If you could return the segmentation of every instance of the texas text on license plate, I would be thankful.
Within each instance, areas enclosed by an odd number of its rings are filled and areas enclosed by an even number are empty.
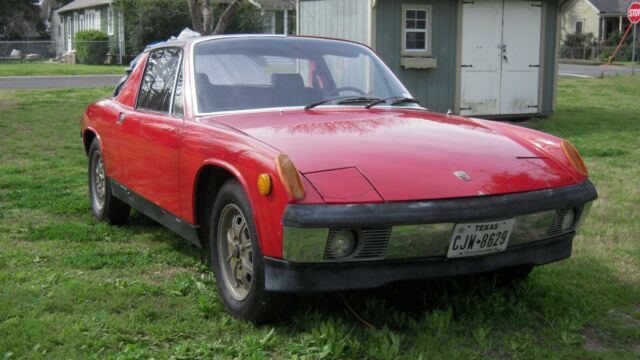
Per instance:
[[[516,219],[505,219],[505,220],[471,223],[464,223],[456,224],[453,231],[447,255],[448,258],[466,257],[498,252],[505,250],[507,247],[509,239],[515,220]]]

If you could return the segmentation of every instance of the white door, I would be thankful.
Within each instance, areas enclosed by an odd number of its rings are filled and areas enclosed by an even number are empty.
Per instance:
[[[504,47],[502,68],[501,97],[501,114],[523,114],[539,112],[538,107],[540,56],[541,28],[541,16],[542,10],[541,1],[521,1],[505,0],[504,9],[503,41]]]
[[[500,106],[500,75],[501,68],[499,47],[502,41],[502,26],[503,0],[483,0],[479,1],[463,1],[462,55],[461,60],[461,98],[460,113],[464,115],[479,114],[495,114],[499,112]]]
[[[541,23],[541,2],[528,0],[476,0],[463,2],[462,46],[461,61],[460,115],[504,115],[534,113],[538,112],[538,99]]]
[[[65,33],[67,44],[66,51],[68,52],[72,50],[72,35],[71,18],[67,16]]]

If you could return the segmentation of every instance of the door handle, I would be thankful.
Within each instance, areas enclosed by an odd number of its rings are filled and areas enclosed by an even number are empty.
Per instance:
[[[120,113],[118,116],[117,120],[117,124],[120,125],[125,121],[125,115],[124,113]]]
[[[503,55],[503,59],[505,63],[508,63],[508,59],[507,55]]]

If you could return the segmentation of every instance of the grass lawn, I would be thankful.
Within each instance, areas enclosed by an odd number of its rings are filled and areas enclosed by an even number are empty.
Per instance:
[[[15,64],[9,63],[0,63],[0,76],[32,76],[55,75],[92,75],[105,74],[124,75],[125,67],[113,65],[85,65],[79,64],[73,65],[49,63],[19,63]]]
[[[537,269],[528,280],[515,289],[493,289],[489,283],[471,279],[437,282],[421,286],[397,286],[384,290],[304,297],[292,321],[280,325],[257,327],[231,319],[218,298],[206,254],[141,215],[135,214],[126,227],[114,227],[98,223],[91,217],[86,188],[86,161],[79,135],[79,117],[88,102],[111,93],[111,89],[0,91],[0,359],[15,358],[198,358],[395,359],[570,358],[581,359],[640,358],[640,148],[640,79],[618,77],[604,79],[564,79],[560,81],[559,108],[554,117],[524,124],[571,139],[584,155],[600,195],[576,240],[573,258]],[[376,329],[366,326],[347,310],[346,302]]]

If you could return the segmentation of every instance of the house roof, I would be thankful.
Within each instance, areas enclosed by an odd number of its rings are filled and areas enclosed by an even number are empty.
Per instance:
[[[633,1],[634,0],[587,0],[602,14],[626,14],[628,8]]]
[[[89,8],[104,5],[111,4],[113,0],[76,0],[55,11],[60,13],[68,11]]]

